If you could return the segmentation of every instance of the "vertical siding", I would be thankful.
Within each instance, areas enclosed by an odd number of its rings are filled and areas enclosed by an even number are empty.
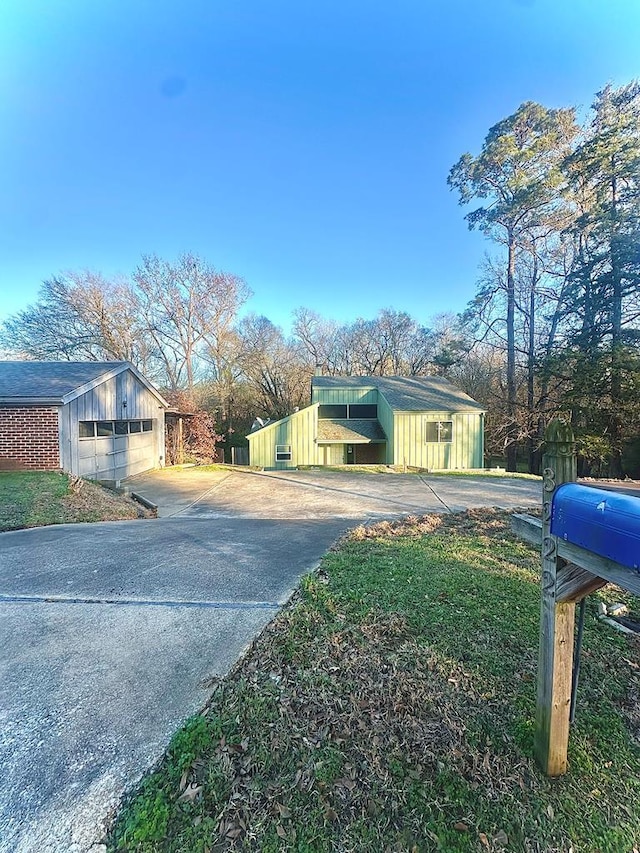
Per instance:
[[[386,452],[386,464],[395,464],[394,435],[394,413],[381,392],[377,399],[378,411],[378,420],[387,437]]]
[[[291,415],[248,436],[250,452],[250,465],[279,470],[295,468],[299,465],[318,465],[320,457],[316,441],[317,433],[317,405],[313,404]],[[276,445],[291,445],[292,457],[290,461],[275,462]]]
[[[60,407],[59,412],[59,431],[60,465],[64,471],[75,471],[78,469],[73,467],[74,461],[74,450],[75,452],[75,460],[77,463],[77,441],[73,443],[71,435],[69,405]]]
[[[378,402],[378,391],[374,388],[314,388],[312,390],[312,404],[346,404],[350,403],[361,404],[374,404]]]
[[[322,444],[318,446],[318,465],[334,466],[346,464],[346,444]]]
[[[483,419],[480,413],[460,413],[454,414],[443,412],[417,413],[395,413],[394,426],[394,446],[395,464],[436,470],[441,469],[464,469],[482,467],[483,461]],[[426,442],[426,421],[451,420],[453,424],[452,442],[448,443]]]
[[[165,465],[165,438],[164,409],[154,395],[127,369],[71,401],[62,408],[60,420],[60,439],[61,461],[64,469],[85,476],[99,476],[103,473],[108,480],[114,475],[102,472],[100,460],[110,439],[92,441],[87,439],[79,440],[79,421],[149,419],[153,421],[153,433],[144,433],[117,438],[118,446],[124,449],[118,456],[119,478]]]

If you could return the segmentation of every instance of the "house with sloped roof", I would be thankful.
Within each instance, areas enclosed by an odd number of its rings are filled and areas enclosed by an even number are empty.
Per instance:
[[[66,362],[0,361],[0,469],[61,470],[92,479],[117,482],[126,477],[164,465],[165,445],[165,411],[168,404],[154,386],[130,362]]]
[[[381,464],[405,466],[428,470],[458,470],[482,467],[484,451],[484,407],[442,377],[315,376],[312,380],[310,405],[280,420],[255,427],[249,435],[250,464],[269,469],[358,464]]]

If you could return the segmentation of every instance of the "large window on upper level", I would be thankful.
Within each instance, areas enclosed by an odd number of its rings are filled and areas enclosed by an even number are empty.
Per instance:
[[[377,404],[321,404],[319,408],[318,418],[323,419],[377,419]]]
[[[349,409],[348,416],[349,418],[368,419],[377,419],[377,404],[350,404],[348,408]]]
[[[325,405],[320,405],[318,416],[321,419],[347,419],[347,405],[331,405],[327,404]]]

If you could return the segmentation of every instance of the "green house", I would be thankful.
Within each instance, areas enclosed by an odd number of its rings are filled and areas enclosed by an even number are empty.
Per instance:
[[[484,408],[445,379],[438,377],[405,377],[315,376],[312,381],[310,405],[278,421],[265,423],[257,421],[248,437],[250,464],[267,469],[289,469],[301,466],[323,466],[351,464],[389,464],[436,470],[480,468],[483,464],[484,438]]]

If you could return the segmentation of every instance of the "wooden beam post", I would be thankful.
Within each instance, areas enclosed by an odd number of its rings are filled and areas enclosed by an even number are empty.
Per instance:
[[[546,451],[543,457],[543,512],[542,545],[541,608],[537,692],[535,747],[536,759],[542,770],[549,776],[558,776],[566,773],[572,676],[575,604],[558,600],[558,574],[565,562],[558,555],[557,541],[550,531],[552,498],[557,487],[566,482],[575,482],[577,471],[574,437],[570,426],[561,420],[553,420],[545,431]]]
[[[183,424],[183,419],[180,415],[177,420],[177,464],[184,464],[184,447]]]

